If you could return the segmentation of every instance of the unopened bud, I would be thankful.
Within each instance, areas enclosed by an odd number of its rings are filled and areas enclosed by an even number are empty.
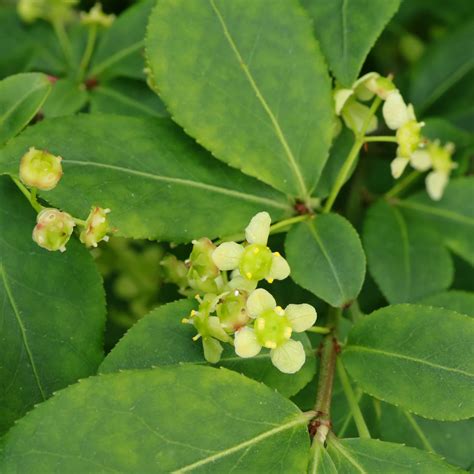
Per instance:
[[[24,22],[28,23],[32,23],[42,16],[44,8],[44,0],[19,0],[17,7],[17,12],[20,17]]]
[[[181,288],[185,288],[187,285],[187,277],[188,269],[183,261],[181,261],[171,254],[169,254],[162,259],[160,263],[163,268],[166,281],[177,285]]]
[[[27,153],[21,158],[19,174],[21,181],[26,185],[30,187],[34,187],[44,191],[52,190],[57,184],[63,175],[61,163],[62,157],[54,155],[46,151],[36,149],[32,146]]]
[[[107,234],[111,229],[106,215],[111,212],[110,209],[105,209],[98,207],[93,207],[86,221],[85,229],[80,233],[80,241],[88,247],[96,247],[100,241],[108,241],[109,238]]]
[[[71,215],[53,208],[48,208],[42,210],[37,217],[37,223],[33,231],[33,240],[41,247],[51,251],[59,250],[63,253],[66,249],[65,246],[72,234],[75,223]]]
[[[81,12],[81,24],[87,25],[100,26],[106,28],[110,27],[115,19],[115,15],[112,14],[110,15],[105,14],[102,9],[102,5],[100,3],[96,3],[91,9],[88,13]]]

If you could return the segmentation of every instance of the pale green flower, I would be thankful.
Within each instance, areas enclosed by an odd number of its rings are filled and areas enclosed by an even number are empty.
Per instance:
[[[48,152],[31,147],[25,155],[21,159],[19,171],[20,180],[27,186],[36,188],[44,191],[48,191],[56,187],[63,174],[61,162],[63,158],[54,155]]]
[[[234,345],[236,354],[245,358],[256,356],[263,347],[270,349],[270,355],[273,365],[285,373],[295,373],[302,367],[305,361],[305,353],[302,343],[291,339],[292,332],[302,332],[310,328],[316,320],[317,316],[316,311],[310,304],[290,304],[284,310],[276,304],[275,300],[269,292],[263,289],[257,289],[251,293],[247,301],[247,311],[249,316],[254,319],[253,327],[244,327],[235,333]]]
[[[226,242],[219,245],[213,252],[212,257],[215,264],[220,270],[225,271],[238,270],[239,274],[235,276],[249,280],[258,281],[264,279],[271,282],[275,279],[281,280],[289,276],[290,270],[289,266],[285,259],[277,252],[272,252],[267,245],[270,230],[271,218],[267,212],[260,212],[253,217],[246,229],[245,234],[248,245],[242,245],[235,242]]]
[[[37,215],[37,223],[33,231],[33,240],[41,247],[50,251],[55,251],[59,250],[63,253],[66,249],[66,244],[69,240],[72,234],[75,224],[74,220],[71,215],[53,208],[45,208]]]

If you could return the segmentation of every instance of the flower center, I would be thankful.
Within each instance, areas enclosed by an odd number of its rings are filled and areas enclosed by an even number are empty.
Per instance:
[[[246,308],[246,302],[247,298],[242,294],[236,290],[236,293],[225,296],[223,302],[218,304],[216,310],[218,316],[222,326],[227,332],[233,332],[244,326],[247,322],[249,318]]]
[[[254,326],[255,334],[260,345],[268,348],[273,349],[281,345],[291,337],[292,329],[287,318],[282,309],[277,307],[277,308],[264,311],[255,321]]]
[[[421,133],[420,135],[421,125],[417,122],[412,120],[408,122],[402,126],[397,130],[396,137],[400,148],[399,152],[400,156],[405,157],[409,157],[416,150],[420,143],[421,139]]]
[[[266,246],[257,244],[253,244],[246,247],[240,261],[239,270],[242,276],[243,276],[249,280],[260,280],[266,278],[269,274],[273,258],[271,250]]]

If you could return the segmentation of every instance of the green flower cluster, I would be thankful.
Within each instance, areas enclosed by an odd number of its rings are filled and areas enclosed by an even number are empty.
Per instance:
[[[360,133],[364,124],[368,121],[367,133],[371,133],[377,129],[378,125],[376,116],[371,116],[370,108],[362,103],[372,99],[377,96],[384,101],[382,112],[386,126],[390,129],[396,131],[395,140],[398,146],[396,157],[391,163],[392,176],[396,179],[401,176],[408,164],[418,171],[423,172],[431,170],[426,177],[426,188],[429,195],[433,200],[441,199],[450,176],[451,171],[457,166],[452,160],[455,146],[451,143],[442,146],[439,140],[431,141],[420,133],[425,123],[417,121],[412,104],[406,104],[400,92],[389,77],[382,77],[378,73],[372,72],[361,77],[349,88],[336,87],[334,94],[336,114],[341,116],[347,127],[353,130],[356,135]]]
[[[265,280],[271,283],[276,279],[283,280],[289,276],[290,268],[285,259],[277,252],[272,252],[267,244],[270,231],[271,218],[267,212],[260,212],[253,217],[245,230],[246,241],[242,244],[235,242],[224,242],[217,246],[207,238],[193,241],[193,249],[188,260],[183,262],[170,255],[164,258],[162,262],[168,280],[177,284],[184,295],[194,294],[199,303],[198,309],[193,311],[183,322],[194,325],[197,331],[195,340],[202,339],[205,359],[212,363],[217,363],[220,359],[223,349],[221,342],[232,344],[237,355],[244,358],[254,357],[264,348],[270,349],[271,362],[283,373],[296,373],[305,363],[305,352],[302,343],[291,339],[293,332],[302,332],[313,326],[317,317],[316,310],[308,304],[290,304],[284,309],[278,306],[273,296],[265,289],[257,288],[260,281]]]

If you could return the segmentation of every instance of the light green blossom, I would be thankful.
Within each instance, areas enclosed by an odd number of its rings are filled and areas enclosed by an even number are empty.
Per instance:
[[[272,252],[267,245],[270,230],[271,218],[267,212],[261,212],[253,217],[246,229],[245,234],[248,245],[242,245],[235,242],[226,242],[218,246],[212,254],[212,258],[216,266],[223,271],[238,270],[239,274],[236,276],[255,281],[265,279],[271,283],[275,279],[284,279],[289,275],[290,271],[289,265],[283,257],[277,252]]]
[[[293,332],[302,332],[310,328],[315,322],[317,317],[316,310],[308,304],[288,305],[284,310],[276,305],[276,301],[270,293],[263,289],[256,289],[249,297],[247,301],[247,311],[250,317],[254,319],[253,327],[244,327],[236,332],[234,342],[236,354],[243,358],[253,357],[259,353],[263,347],[270,349],[270,356],[273,364],[281,371],[285,373],[295,373],[302,367],[305,361],[305,352],[301,342],[292,340],[291,336]]]

